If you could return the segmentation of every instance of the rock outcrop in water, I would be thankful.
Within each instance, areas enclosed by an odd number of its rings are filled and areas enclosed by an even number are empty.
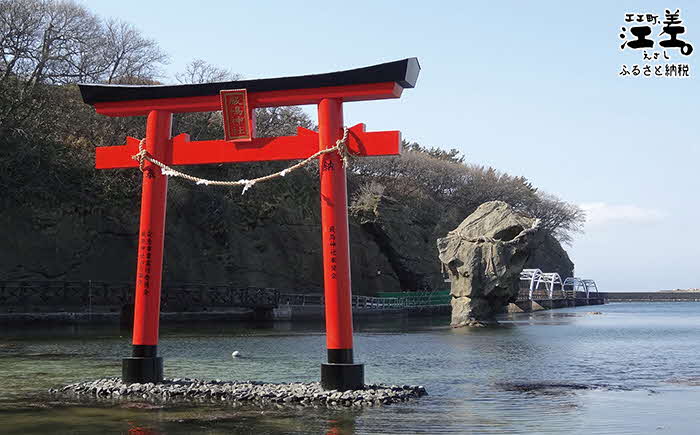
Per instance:
[[[455,230],[449,232],[446,237],[437,240],[440,261],[446,266],[451,281],[452,309],[452,326],[480,326],[491,320],[511,302],[517,298],[518,292],[519,276],[532,252],[543,243],[545,235],[539,226],[539,221],[516,213],[510,205],[501,201],[491,201],[483,204],[463,221]]]

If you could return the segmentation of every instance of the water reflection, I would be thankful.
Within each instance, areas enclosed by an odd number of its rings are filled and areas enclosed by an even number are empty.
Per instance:
[[[131,434],[141,434],[150,435],[159,434],[160,432],[151,429],[138,427],[136,427],[128,429],[128,433]]]
[[[340,435],[351,434],[355,432],[355,418],[344,418],[342,419],[334,419],[328,420],[328,425],[329,427],[326,432],[327,435]]]

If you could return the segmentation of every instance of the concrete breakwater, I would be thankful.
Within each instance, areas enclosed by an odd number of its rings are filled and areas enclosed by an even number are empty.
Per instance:
[[[700,302],[700,292],[662,291],[657,292],[600,292],[601,296],[605,297],[609,302],[666,302],[689,301],[693,301]]]
[[[266,406],[284,405],[295,406],[353,407],[371,407],[403,402],[418,398],[427,394],[423,386],[372,384],[366,385],[364,389],[346,391],[324,390],[319,383],[268,383],[251,381],[245,382],[215,380],[211,381],[184,378],[168,379],[161,383],[126,384],[119,378],[105,378],[92,381],[74,383],[61,388],[48,390],[51,395],[106,400],[163,402],[193,401],[218,403],[225,402]]]

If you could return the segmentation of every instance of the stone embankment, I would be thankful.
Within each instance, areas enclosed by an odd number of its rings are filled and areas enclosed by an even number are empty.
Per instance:
[[[661,291],[657,292],[601,292],[600,295],[611,302],[671,302],[700,301],[700,292],[690,291]]]
[[[320,383],[288,383],[280,384],[251,381],[242,382],[232,381],[206,381],[184,378],[169,379],[159,384],[148,383],[144,384],[124,384],[120,378],[106,378],[92,381],[74,383],[61,388],[48,390],[53,395],[95,399],[162,402],[192,401],[227,402],[265,406],[274,405],[342,407],[373,407],[408,401],[428,394],[423,386],[369,384],[362,390],[340,391],[322,389]]]

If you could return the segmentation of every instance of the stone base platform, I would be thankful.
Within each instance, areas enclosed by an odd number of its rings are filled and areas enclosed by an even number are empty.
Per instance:
[[[190,401],[230,402],[238,404],[267,405],[277,405],[343,407],[373,407],[409,401],[427,394],[425,387],[405,385],[401,386],[378,384],[366,385],[363,390],[354,390],[342,392],[334,390],[323,390],[320,383],[288,383],[280,384],[249,381],[244,382],[232,381],[205,381],[194,379],[167,379],[162,383],[132,384],[128,385],[122,382],[121,378],[115,377],[75,383],[61,388],[48,390],[51,395],[108,400],[119,400],[159,402],[175,402]]]

